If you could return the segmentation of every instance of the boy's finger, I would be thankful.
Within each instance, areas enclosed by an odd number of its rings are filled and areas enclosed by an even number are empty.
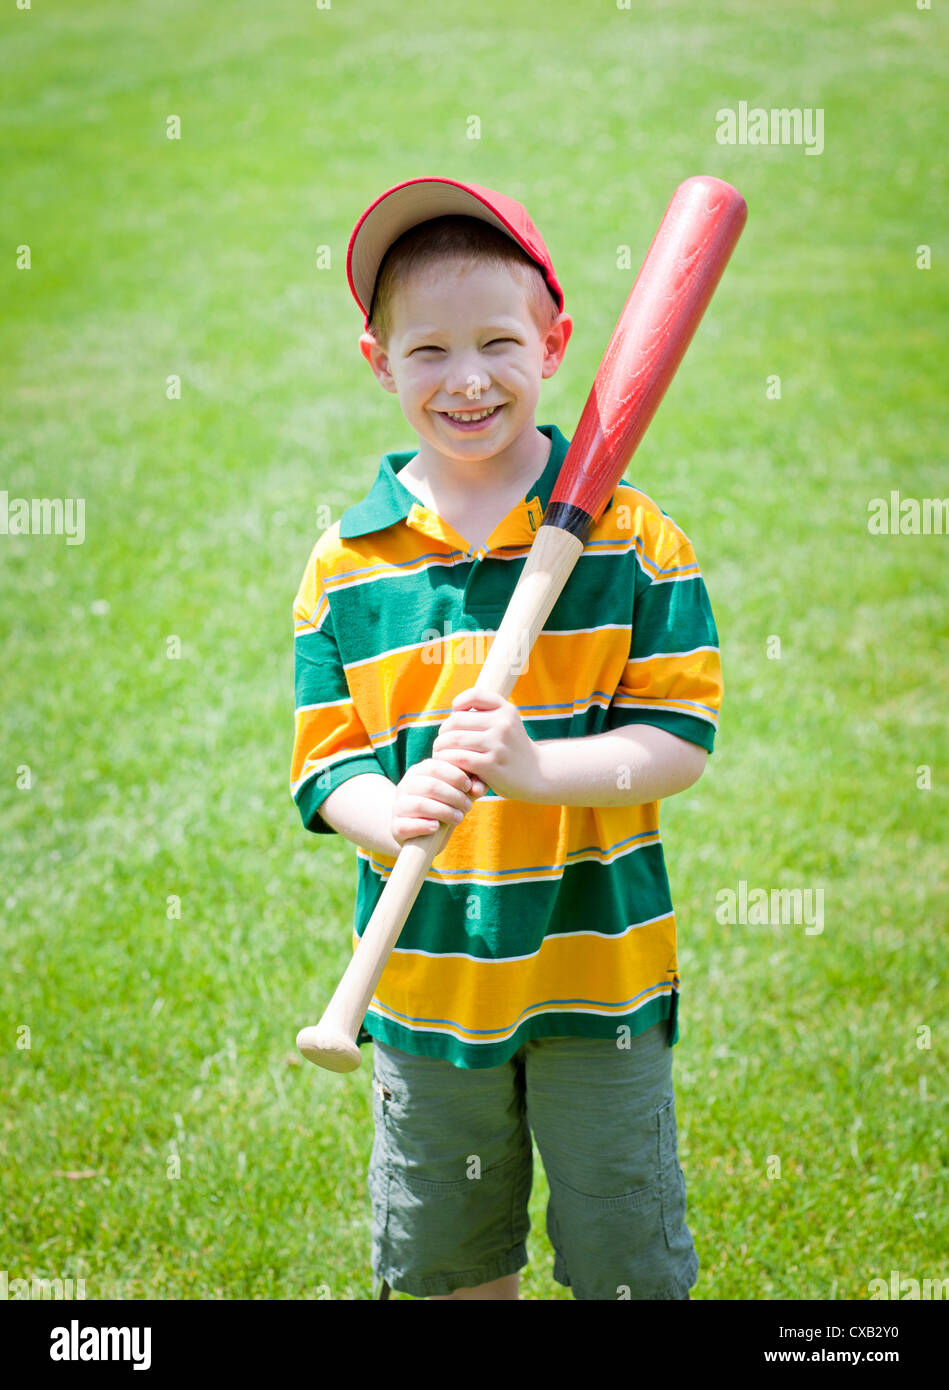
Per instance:
[[[470,809],[471,803],[469,796],[459,788],[444,779],[432,776],[427,776],[421,779],[411,788],[411,794],[416,800],[420,797],[429,799],[420,814],[431,814],[434,803],[440,803],[465,813]],[[410,799],[406,805],[410,806],[414,803]]]
[[[450,746],[443,746],[438,749],[438,757],[443,763],[451,765],[455,772],[461,775],[467,784],[464,789],[471,799],[483,794],[485,786],[468,765],[466,749],[462,747],[454,748]],[[477,785],[483,789],[479,792],[475,790]]]
[[[440,750],[440,758],[432,758],[428,765],[428,771],[431,776],[447,782],[451,786],[464,793],[470,792],[470,780],[467,773],[454,762],[444,755]]]
[[[493,758],[490,753],[476,751],[469,745],[455,749],[447,748],[443,750],[443,755],[448,756],[473,779],[479,776],[479,769],[484,769],[493,766]],[[474,796],[473,791],[468,796]]]
[[[440,726],[440,732],[447,728],[480,729],[487,728],[492,721],[492,711],[472,710],[470,711],[454,711]]]
[[[424,817],[435,817],[438,821],[455,823],[459,823],[470,808],[470,803],[465,799],[466,803],[464,807],[452,805],[449,801],[443,801],[430,797],[417,797],[405,809],[405,813],[412,819],[420,819]]]
[[[425,835],[431,834],[440,829],[440,822],[406,818],[396,820],[393,827],[393,835],[396,840],[400,841]]]
[[[475,709],[487,709],[498,708],[506,702],[501,695],[493,692],[472,687],[468,690],[460,692],[452,701],[452,710]]]
[[[475,751],[485,752],[489,751],[490,730],[484,729],[474,729],[472,730],[449,730],[438,734],[433,746],[433,752],[441,753],[453,748],[458,748]]]

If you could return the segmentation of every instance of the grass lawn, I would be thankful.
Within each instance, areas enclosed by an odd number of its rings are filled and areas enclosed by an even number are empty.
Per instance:
[[[56,1],[0,16],[3,130],[0,488],[12,498],[84,498],[85,537],[1,534],[0,970],[0,1266],[12,1278],[85,1278],[88,1298],[369,1298],[370,1066],[345,1079],[308,1067],[293,1048],[297,1028],[317,1018],[346,963],[356,875],[352,845],[304,832],[288,792],[292,723],[290,602],[318,531],[369,488],[382,452],[415,443],[394,399],[377,388],[355,346],[362,323],[345,281],[345,244],[358,213],[389,184],[427,172],[471,179],[525,200],[548,244],[577,327],[561,373],[545,385],[538,419],[571,433],[632,278],[618,248],[638,267],[675,185],[697,171],[731,180],[748,198],[749,223],[706,319],[629,472],[693,539],[718,622],[727,685],[721,731],[705,777],[663,808],[663,836],[678,922],[683,987],[676,1078],[680,1147],[700,1265],[697,1300],[866,1298],[872,1278],[945,1276],[949,536],[869,532],[870,499],[947,496],[947,12],[875,0],[794,4],[580,6],[561,0],[482,5],[235,3]],[[739,104],[824,111],[824,148],[717,143],[717,111]],[[822,928],[720,922],[722,893],[746,886],[822,891]],[[570,1299],[553,1280],[540,1169],[524,1298]]]

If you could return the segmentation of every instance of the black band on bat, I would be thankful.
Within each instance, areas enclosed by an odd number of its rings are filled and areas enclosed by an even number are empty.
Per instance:
[[[574,504],[563,502],[554,502],[549,505],[544,515],[542,524],[564,530],[576,536],[585,543],[593,527],[594,520],[591,514]]]

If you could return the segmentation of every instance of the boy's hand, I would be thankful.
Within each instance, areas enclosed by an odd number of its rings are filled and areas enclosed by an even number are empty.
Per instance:
[[[452,702],[453,712],[441,726],[432,750],[433,756],[447,759],[503,796],[528,801],[533,800],[540,787],[541,778],[537,750],[526,731],[516,707],[498,694],[472,689],[460,693]]]
[[[400,845],[409,839],[434,833],[443,822],[458,824],[471,807],[472,801],[484,793],[486,787],[478,777],[469,777],[458,764],[434,757],[410,766],[397,787],[392,808],[391,833]]]

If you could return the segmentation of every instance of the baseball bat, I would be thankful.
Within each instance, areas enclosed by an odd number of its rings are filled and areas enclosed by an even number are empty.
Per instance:
[[[748,215],[745,201],[733,186],[708,175],[686,179],[675,191],[615,327],[522,572],[475,686],[507,699],[594,526],[598,522],[675,373],[731,255]],[[405,842],[346,970],[318,1025],[301,1028],[295,1043],[305,1058],[329,1070],[346,1073],[359,1067],[361,1058],[356,1039],[383,971],[428,872],[450,836],[452,826],[444,823],[437,832]]]

